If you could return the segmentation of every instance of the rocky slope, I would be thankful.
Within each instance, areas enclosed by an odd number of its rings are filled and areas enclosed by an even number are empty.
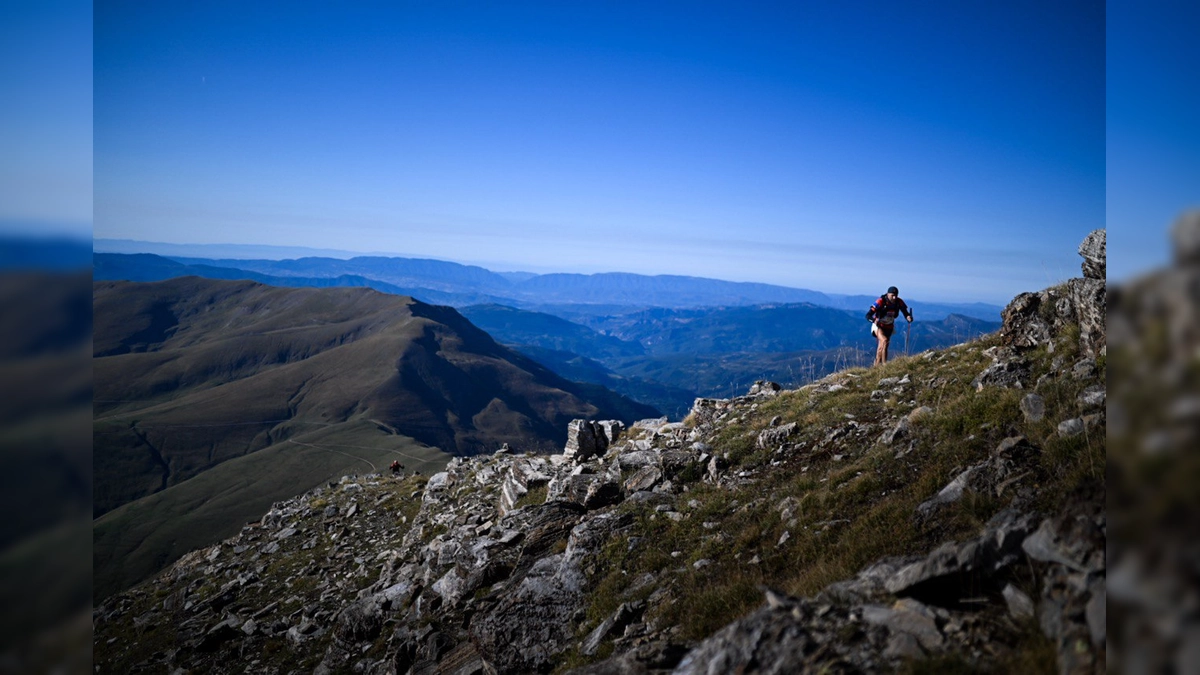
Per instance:
[[[849,369],[792,392],[761,382],[748,395],[725,400],[699,399],[684,422],[572,422],[562,454],[542,455],[503,449],[491,455],[456,459],[432,477],[351,476],[281,503],[226,542],[191,554],[148,583],[108,599],[94,610],[97,672],[609,673],[965,671],[1103,672],[1105,661],[1105,434],[1104,243],[1102,231],[1085,242],[1085,278],[1013,300],[1000,334],[871,369]]]

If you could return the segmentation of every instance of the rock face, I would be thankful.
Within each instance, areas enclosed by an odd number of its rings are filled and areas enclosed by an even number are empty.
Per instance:
[[[1080,245],[1078,252],[1080,256],[1084,258],[1082,265],[1082,271],[1084,278],[1104,281],[1106,277],[1106,230],[1100,229],[1089,233]]]
[[[1053,463],[1091,443],[1103,443],[1105,372],[1068,330],[1082,313],[1070,295],[1051,289],[1014,299],[1007,334],[895,362],[866,373],[850,370],[792,392],[760,381],[746,397],[697,400],[685,424],[655,418],[630,425],[575,419],[562,454],[500,453],[451,460],[444,471],[425,477],[351,476],[272,507],[262,518],[218,546],[189,554],[150,583],[106,600],[94,610],[96,661],[102,672],[407,673],[536,673],[576,666],[575,673],[888,672],[910,660],[941,657],[995,670],[1036,624],[1053,643],[1063,673],[1100,673],[1105,665],[1106,527],[1103,498],[1068,498],[1045,487],[1067,471]],[[778,588],[797,588],[797,560],[856,545],[870,563],[809,585],[798,598]],[[853,511],[865,502],[879,509]]]
[[[1035,293],[1021,293],[1002,311],[1003,327],[1001,332],[1006,344],[1018,350],[1027,350],[1042,344],[1052,349],[1056,346],[1052,337],[1064,334],[1066,326],[1077,325],[1079,329],[1079,344],[1086,353],[1095,356],[1105,352],[1106,340],[1106,282],[1105,230],[1096,230],[1089,234],[1080,246],[1079,252],[1084,258],[1083,268],[1084,278],[1071,279],[1064,284]]]

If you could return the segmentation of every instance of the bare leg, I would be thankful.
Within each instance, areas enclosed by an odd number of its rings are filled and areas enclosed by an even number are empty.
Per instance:
[[[874,365],[881,365],[887,361],[888,353],[888,348],[890,340],[889,336],[885,335],[883,330],[878,330],[876,334],[878,344]]]

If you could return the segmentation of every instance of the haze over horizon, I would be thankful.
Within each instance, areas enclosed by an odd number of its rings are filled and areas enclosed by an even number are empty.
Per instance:
[[[93,239],[93,252],[98,253],[114,253],[121,254],[144,253],[179,259],[246,260],[294,260],[304,258],[331,258],[344,260],[357,257],[388,257],[438,261],[477,267],[499,274],[529,274],[538,275],[562,273],[591,275],[615,273],[611,270],[592,271],[566,270],[555,268],[538,269],[536,265],[523,268],[501,262],[460,260],[443,257],[406,255],[402,253],[381,251],[353,251],[286,246],[223,244],[180,244],[131,240],[100,239]],[[972,303],[1001,308],[1008,302],[990,303],[983,301],[964,301],[953,297],[921,296],[918,301],[966,305]],[[800,290],[814,291],[834,296],[855,294],[845,293],[835,288],[801,288],[793,286],[783,286]],[[714,279],[693,274],[671,276]],[[717,279],[737,283],[737,280]],[[911,300],[914,296],[904,293]],[[751,281],[742,283],[764,283]]]
[[[133,6],[108,2],[95,7],[95,237],[194,244],[231,243],[379,252],[530,270],[684,275],[868,294],[895,283],[911,295],[996,303],[1079,274],[1075,246],[1105,218],[1104,5],[1080,1],[1047,7],[1029,4],[766,8],[680,5],[486,4],[335,8],[278,3]]]

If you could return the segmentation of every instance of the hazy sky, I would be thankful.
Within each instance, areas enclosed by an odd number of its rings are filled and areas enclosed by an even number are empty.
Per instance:
[[[1105,18],[1103,2],[794,3],[746,8],[745,3],[515,3],[98,2],[95,6],[95,236],[168,242],[294,245],[448,259],[504,270],[666,273],[781,284],[831,292],[877,293],[890,284],[923,299],[1003,301],[1080,273],[1076,245],[1105,221]]]

